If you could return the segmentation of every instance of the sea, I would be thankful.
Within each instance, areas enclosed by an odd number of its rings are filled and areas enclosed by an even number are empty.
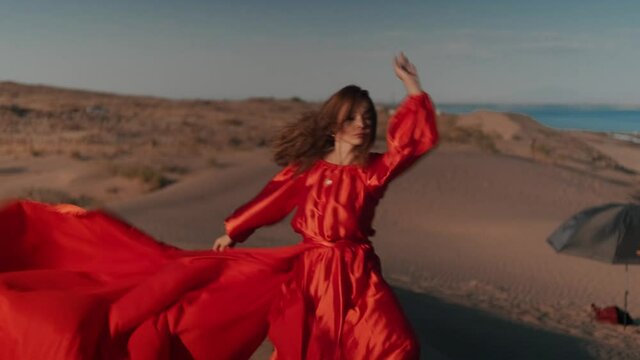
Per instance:
[[[513,112],[527,115],[542,124],[560,130],[578,130],[606,132],[621,139],[640,143],[640,107],[629,107],[598,105],[516,105],[494,104],[437,104],[438,111],[448,113],[467,113],[479,110],[488,110],[502,112]]]

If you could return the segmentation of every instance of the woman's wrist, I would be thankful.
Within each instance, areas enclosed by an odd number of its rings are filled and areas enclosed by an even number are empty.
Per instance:
[[[408,81],[404,82],[404,85],[408,95],[410,96],[413,95],[418,95],[422,93],[423,91],[420,85],[419,81],[415,80],[416,81]]]

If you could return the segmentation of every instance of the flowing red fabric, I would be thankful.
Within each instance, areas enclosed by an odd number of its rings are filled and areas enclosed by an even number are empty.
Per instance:
[[[371,225],[375,207],[389,182],[435,145],[438,137],[433,106],[427,93],[407,97],[391,120],[387,135],[388,152],[372,153],[367,166],[339,165],[320,160],[309,170],[297,174],[295,165],[285,167],[273,177],[260,193],[225,219],[226,234],[241,243],[259,227],[278,222],[294,209],[293,229],[303,237],[299,245],[271,248],[231,248],[220,252],[184,250],[159,242],[105,210],[87,210],[68,204],[55,205],[23,200],[8,200],[0,210],[0,359],[248,359],[268,335],[274,346],[273,359],[418,359],[419,349],[415,335],[390,287],[381,276],[380,262],[368,238],[375,233]]]

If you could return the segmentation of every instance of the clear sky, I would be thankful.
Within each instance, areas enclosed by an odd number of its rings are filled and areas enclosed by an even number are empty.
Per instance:
[[[142,94],[182,98],[241,98],[253,96],[298,97],[320,101],[344,85],[354,83],[369,89],[375,100],[398,101],[404,95],[402,86],[394,77],[391,63],[394,52],[403,50],[418,67],[424,86],[438,102],[475,102],[538,103],[550,102],[639,104],[640,98],[640,1],[567,0],[505,1],[444,0],[432,1],[286,1],[122,0],[98,1],[84,0],[14,1],[0,0],[0,79],[135,94]]]

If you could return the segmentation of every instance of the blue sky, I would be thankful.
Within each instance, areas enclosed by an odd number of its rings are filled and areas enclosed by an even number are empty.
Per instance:
[[[355,83],[367,88],[377,101],[398,101],[404,95],[402,86],[392,73],[391,61],[394,53],[403,50],[418,67],[424,87],[439,102],[570,103],[639,104],[640,98],[640,1],[482,1],[460,0],[436,1],[328,1],[318,2],[288,1],[109,1],[0,1],[0,79],[135,94],[142,94],[181,98],[242,98],[251,96],[298,97],[319,101],[346,84]]]

